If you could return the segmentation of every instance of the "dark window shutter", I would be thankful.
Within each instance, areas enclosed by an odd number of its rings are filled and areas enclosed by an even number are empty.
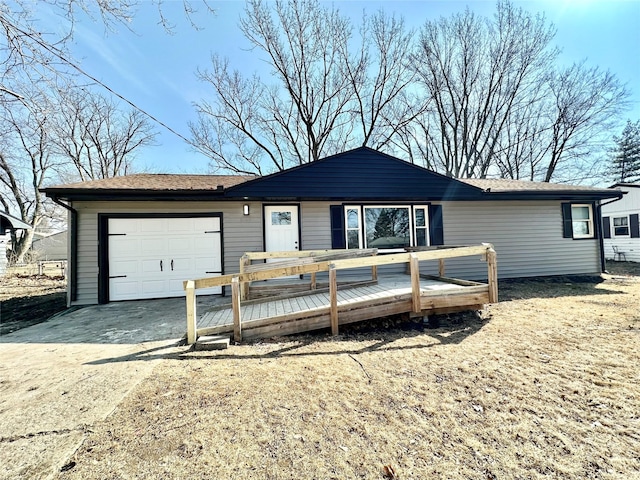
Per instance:
[[[573,238],[573,229],[572,222],[571,203],[562,203],[561,206],[562,210],[563,228],[563,238]]]
[[[630,234],[631,238],[640,238],[640,229],[639,214],[631,214],[629,218],[630,218]]]
[[[344,213],[344,209],[342,205],[331,205],[330,208],[331,240],[332,244],[332,249],[342,249],[346,248]]]
[[[442,205],[429,205],[429,229],[430,245],[444,245],[443,221],[442,212]]]
[[[602,219],[603,234],[603,238],[611,238],[611,232],[610,217],[606,216],[605,215]]]

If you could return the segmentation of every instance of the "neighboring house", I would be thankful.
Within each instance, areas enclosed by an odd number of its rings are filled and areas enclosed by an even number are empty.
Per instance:
[[[38,238],[33,240],[31,249],[38,261],[59,261],[67,259],[67,250],[68,246],[67,237],[67,231],[60,232],[45,236],[41,236]]]
[[[625,193],[621,199],[609,202],[603,202],[602,209],[603,232],[605,257],[610,259],[640,262],[640,227],[639,223],[640,209],[640,183],[618,183],[609,188]],[[614,247],[620,254],[616,254]]]
[[[45,194],[69,210],[70,239],[69,303],[73,305],[103,303],[115,300],[181,296],[183,280],[236,272],[243,252],[372,247],[377,245],[381,253],[399,250],[406,246],[493,244],[498,252],[499,278],[601,273],[603,269],[599,205],[602,200],[621,197],[622,193],[615,190],[506,180],[455,180],[367,148],[363,147],[261,178],[234,176],[162,175],[142,174],[46,188]],[[447,276],[474,279],[486,278],[486,264],[475,259],[447,261]]]
[[[7,250],[11,240],[11,236],[8,230],[23,229],[31,229],[30,225],[4,212],[0,212],[0,276],[5,273],[8,261],[7,256]]]

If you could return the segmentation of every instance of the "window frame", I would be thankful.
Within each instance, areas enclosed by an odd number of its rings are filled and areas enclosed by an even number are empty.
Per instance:
[[[571,203],[571,217],[573,238],[578,239],[591,239],[596,238],[595,229],[593,210],[593,205],[589,204],[577,204]],[[576,219],[573,213],[575,208],[587,208],[589,215],[587,219]],[[576,232],[573,225],[578,222],[587,223],[589,234],[581,234]]]
[[[425,236],[426,246],[431,246],[430,229],[430,204],[346,204],[343,206],[344,216],[344,224],[345,248],[349,249],[349,231],[353,231],[357,229],[348,226],[348,214],[349,210],[356,210],[358,213],[358,249],[373,248],[366,245],[366,209],[386,209],[407,209],[409,218],[409,247],[415,247],[417,238],[416,229],[420,229],[425,231]],[[424,209],[425,215],[425,226],[416,226],[416,210]],[[404,252],[405,248],[378,248],[379,253],[391,253]]]
[[[611,215],[612,223],[612,237],[630,237],[630,220],[628,215],[616,216]],[[620,225],[616,226],[615,223],[616,220],[626,220],[626,225]],[[626,233],[618,234],[616,228],[626,228]]]

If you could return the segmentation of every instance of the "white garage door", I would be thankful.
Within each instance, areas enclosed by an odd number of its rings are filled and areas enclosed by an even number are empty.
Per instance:
[[[125,300],[184,296],[183,281],[220,275],[222,270],[220,217],[194,217],[192,218],[110,218],[108,222],[109,300]],[[197,290],[198,295],[222,293],[220,288]]]

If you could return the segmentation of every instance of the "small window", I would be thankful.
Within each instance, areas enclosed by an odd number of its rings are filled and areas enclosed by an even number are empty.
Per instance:
[[[428,246],[428,214],[427,207],[414,207],[415,227],[415,246],[419,247],[422,246]]]
[[[346,221],[347,249],[359,249],[361,245],[360,214],[360,207],[346,207]]]
[[[593,221],[591,207],[590,205],[573,204],[571,207],[571,211],[573,231],[573,238],[593,238],[594,234]]]
[[[287,211],[285,212],[272,212],[271,217],[271,225],[291,225],[291,212]]]
[[[622,217],[613,217],[614,236],[618,237],[619,236],[629,236],[629,218],[626,216]]]

